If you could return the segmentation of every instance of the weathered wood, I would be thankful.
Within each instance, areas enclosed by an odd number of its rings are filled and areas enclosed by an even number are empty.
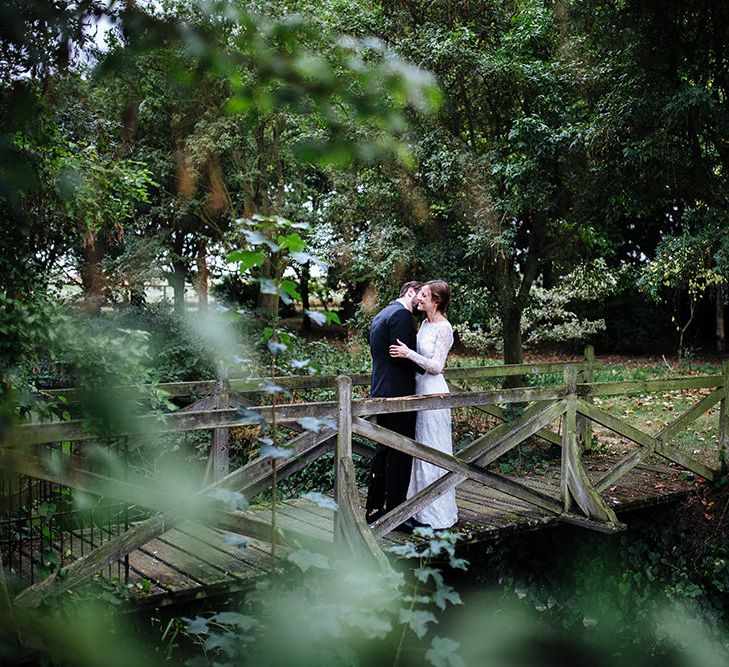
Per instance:
[[[356,484],[356,475],[351,457],[341,457],[338,462],[340,468],[339,475],[341,479],[341,492],[338,512],[341,516],[339,527],[343,539],[348,546],[355,559],[361,560],[385,573],[391,570],[389,562],[366,522],[360,506],[359,497]]]
[[[561,465],[560,472],[560,496],[563,502],[564,512],[570,512],[572,504],[572,495],[569,488],[568,466],[570,442],[569,441],[576,429],[576,417],[573,409],[574,405],[572,400],[571,400],[563,418],[562,431]],[[564,383],[567,391],[570,395],[570,400],[574,397],[576,390],[576,373],[573,367],[569,366],[564,368]]]
[[[719,429],[718,448],[721,473],[725,473],[729,467],[729,360],[723,361],[723,374],[725,395],[721,402],[719,421]]]
[[[619,480],[654,452],[654,447],[648,447],[640,446],[639,448],[622,459],[595,483],[595,488],[600,493],[612,486]]]
[[[720,401],[724,399],[726,392],[725,388],[721,387],[702,399],[682,413],[678,418],[657,432],[654,437],[664,442],[669,442],[677,434],[686,428],[698,418]]]
[[[582,462],[576,431],[576,397],[569,397],[567,405],[567,409],[563,423],[564,435],[562,451],[563,456],[562,471],[565,512],[569,511],[571,503],[569,500],[570,496],[588,518],[609,523],[615,525],[619,523],[612,509],[608,507],[592,484]]]
[[[644,432],[639,430],[622,420],[578,399],[578,410],[594,421],[627,438],[648,448],[653,448],[655,452],[670,460],[703,477],[713,481],[715,477],[715,472],[703,464],[684,454],[675,448]]]
[[[27,588],[17,595],[15,599],[15,604],[20,607],[37,607],[44,597],[60,593],[78,584],[111,562],[138,548],[166,530],[168,525],[165,515],[158,515],[146,521],[105,543],[101,546],[78,559],[66,567],[50,574],[46,579]]]
[[[560,515],[557,519],[560,523],[576,526],[607,534],[611,534],[623,531],[627,528],[626,524],[620,522],[612,523],[602,521],[598,521],[584,517],[580,517],[572,513]]]
[[[229,427],[213,429],[209,458],[211,474],[210,481],[217,481],[225,477],[229,472]],[[228,369],[223,362],[219,362],[217,368],[217,380],[215,391],[214,411],[229,407]]]
[[[346,458],[351,460],[352,452],[352,383],[349,377],[340,374],[337,378],[337,402],[338,406],[337,417],[337,426],[338,430],[334,464],[335,482],[334,486],[335,500],[340,507],[345,502],[348,491],[342,478],[343,470],[341,461]],[[349,529],[345,515],[335,513],[334,522],[334,530],[335,540],[343,539]]]
[[[481,405],[477,406],[472,406],[472,409],[497,418],[503,422],[513,423],[504,409],[496,405]],[[555,445],[561,446],[561,436],[548,429],[544,428],[533,434],[533,435]],[[448,387],[452,393],[463,393],[466,391],[461,387],[448,382]],[[533,407],[539,403],[535,403],[528,407]]]
[[[502,425],[510,427],[502,433],[490,438],[490,444],[484,449],[480,459],[480,464],[483,468],[525,440],[541,431],[546,426],[563,414],[566,403],[562,400],[545,406],[538,404],[534,407],[539,409],[532,413],[527,413],[515,421]],[[472,445],[487,443],[486,438],[493,430],[474,441]]]
[[[634,393],[656,393],[668,391],[719,387],[723,385],[723,376],[716,375],[712,376],[668,378],[664,379],[637,381],[626,381],[594,383],[590,385],[578,384],[578,394],[582,397],[589,396],[593,397],[629,394]]]
[[[442,468],[447,471],[460,474],[464,478],[469,478],[478,481],[487,486],[492,486],[513,496],[549,510],[561,512],[561,505],[554,499],[532,490],[525,486],[500,475],[483,470],[475,464],[465,462],[453,456],[418,442],[412,439],[369,422],[361,418],[354,418],[353,423],[353,431],[357,434],[380,443],[404,453]]]
[[[588,452],[592,450],[592,430],[591,421],[582,415],[577,415],[577,425],[578,441],[581,451]],[[593,367],[594,359],[594,347],[591,345],[586,345],[584,352],[585,363],[579,372],[580,379],[583,383],[592,384],[594,379]],[[584,400],[589,403],[593,402],[593,397],[587,396]]]
[[[444,374],[447,379],[478,379],[561,372],[566,363],[572,363],[579,368],[585,362],[539,362],[533,363],[450,368],[445,370]],[[169,397],[176,398],[191,396],[208,396],[214,393],[217,380],[203,380],[199,381],[163,383],[130,387],[115,387],[114,390],[128,389],[130,398],[134,398],[146,390],[156,390],[165,392]],[[335,388],[336,376],[317,376],[301,375],[299,376],[277,376],[273,378],[273,383],[286,389],[299,390],[325,388]],[[241,393],[253,393],[261,391],[261,385],[272,380],[271,378],[234,378],[229,380],[231,390]],[[54,397],[63,396],[70,403],[79,402],[81,392],[76,388],[43,390],[44,394]],[[353,386],[366,386],[370,384],[371,374],[354,374],[349,376],[352,380]],[[602,367],[601,362],[594,362],[594,368]]]
[[[532,387],[523,389],[504,389],[464,394],[435,394],[412,396],[400,398],[375,398],[354,400],[352,406],[353,416],[473,406],[495,403],[502,404],[552,400],[557,400],[563,396],[563,387]],[[142,416],[135,419],[116,435],[155,434],[257,424],[263,419],[269,422],[272,416],[272,406],[246,407],[244,411],[233,409]],[[92,439],[98,436],[85,430],[83,419],[44,424],[20,425],[9,434],[2,446],[20,446],[69,440],[80,441]],[[276,406],[276,419],[279,424],[296,421],[305,417],[326,418],[336,418],[337,402],[285,404]]]

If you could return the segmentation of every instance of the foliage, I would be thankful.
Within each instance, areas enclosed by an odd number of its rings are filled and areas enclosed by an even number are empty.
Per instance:
[[[591,264],[578,267],[562,279],[557,286],[549,289],[539,286],[532,288],[529,305],[525,308],[521,322],[522,333],[525,346],[533,347],[546,342],[568,343],[586,342],[607,327],[604,319],[590,320],[580,316],[569,306],[594,301],[601,301],[615,292],[619,283],[618,272],[610,270],[604,260],[598,259]],[[465,322],[455,326],[463,345],[482,353],[494,349],[501,350],[503,341],[501,321],[497,316],[491,316],[485,322],[476,324]]]
[[[391,570],[387,575],[371,570],[361,563],[352,568],[352,555],[322,554],[301,549],[288,554],[288,573],[259,585],[256,591],[248,595],[242,610],[184,619],[186,632],[197,640],[205,655],[188,659],[187,665],[230,664],[281,664],[314,665],[386,661],[395,664],[423,664],[423,660],[433,665],[463,665],[457,653],[458,643],[435,634],[433,626],[439,622],[436,614],[444,614],[448,606],[462,603],[459,594],[446,583],[441,569],[434,566],[434,561],[445,561],[452,567],[465,569],[466,562],[455,557],[455,536],[446,532],[424,530],[419,536],[426,538],[421,547],[409,542],[398,548],[398,555],[418,560],[419,565],[407,579]],[[420,642],[428,634],[430,643]]]

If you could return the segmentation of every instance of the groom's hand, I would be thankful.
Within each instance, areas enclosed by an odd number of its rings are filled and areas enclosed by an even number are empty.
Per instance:
[[[398,337],[397,344],[390,345],[389,349],[389,353],[391,357],[400,358],[406,358],[410,352],[410,348],[408,348]]]

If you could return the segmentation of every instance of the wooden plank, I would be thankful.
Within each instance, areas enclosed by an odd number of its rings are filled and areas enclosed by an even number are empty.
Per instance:
[[[721,387],[699,401],[685,411],[675,420],[655,433],[654,437],[664,442],[668,442],[677,434],[686,428],[698,418],[720,401],[726,396],[726,391],[724,387]]]
[[[660,440],[637,429],[626,422],[582,401],[578,401],[578,410],[592,420],[629,439],[648,448],[653,448],[655,452],[693,472],[705,478],[713,481],[716,473],[708,467]]]
[[[351,457],[342,457],[339,462],[342,481],[341,487],[343,491],[338,513],[343,517],[339,525],[344,540],[349,547],[350,551],[355,559],[375,568],[381,572],[386,573],[391,572],[391,567],[387,557],[382,550],[366,522],[360,503],[356,483],[356,477]]]
[[[222,571],[202,561],[195,556],[180,549],[174,544],[165,540],[162,536],[145,544],[140,550],[202,585],[207,585],[219,583],[230,578]]]
[[[602,492],[606,489],[613,485],[621,478],[633,469],[639,465],[642,461],[653,453],[654,447],[640,447],[622,459],[595,483],[595,487],[598,492]]]
[[[546,406],[537,405],[537,411],[508,424],[509,428],[499,437],[492,438],[487,448],[483,450],[479,459],[481,466],[485,467],[526,439],[534,435],[563,414],[566,406],[565,401],[563,400]],[[486,437],[482,436],[471,444],[483,444],[487,442]]]
[[[338,432],[335,453],[334,471],[335,475],[334,484],[334,494],[335,500],[340,507],[349,496],[349,490],[344,487],[346,483],[343,478],[345,472],[341,464],[342,460],[346,458],[351,459],[352,455],[352,382],[347,376],[337,376],[337,428]],[[334,538],[337,542],[341,538],[346,539],[345,533],[356,528],[356,526],[343,526],[346,514],[338,511],[334,516]]]
[[[522,389],[504,389],[464,394],[445,393],[392,398],[378,398],[353,400],[352,414],[356,416],[493,404],[524,403],[542,400],[556,400],[562,397],[561,387],[534,387]],[[271,421],[273,407],[266,405],[247,408],[243,412],[233,408],[210,411],[195,411],[184,413],[171,413],[163,416],[149,415],[138,417],[116,435],[140,435],[202,430],[229,426],[256,425],[262,420]],[[68,440],[81,441],[96,438],[97,435],[86,431],[83,419],[62,422],[20,425],[9,434],[1,446],[17,447]],[[305,417],[336,418],[337,402],[281,404],[275,407],[277,423],[295,422]]]
[[[725,396],[721,403],[719,419],[719,426],[718,449],[721,473],[725,473],[729,467],[729,369],[729,360],[725,360],[723,364],[723,371]]]
[[[492,486],[518,498],[553,511],[562,511],[559,503],[554,499],[531,490],[500,475],[483,470],[474,464],[465,462],[455,457],[384,428],[356,417],[353,421],[353,431],[358,434],[397,450],[442,468],[447,471],[455,473],[464,478],[474,479],[488,486]],[[433,498],[429,498],[427,502],[432,502]]]
[[[678,390],[708,388],[714,388],[723,386],[723,375],[712,375],[711,376],[671,378],[652,380],[607,382],[595,383],[590,385],[582,384],[577,385],[579,396],[606,396],[636,393],[654,393]]]
[[[510,418],[506,417],[506,411],[498,406],[493,405],[491,406],[475,406],[473,409],[495,417],[505,422],[510,422]],[[557,433],[548,429],[544,428],[534,434],[534,436],[542,439],[551,444],[557,445],[561,447],[562,441],[561,436]]]
[[[199,583],[143,551],[136,550],[129,553],[129,559],[130,565],[145,579],[168,592],[190,589],[200,587]]]
[[[586,516],[596,521],[602,521],[615,525],[619,523],[615,514],[607,505],[592,484],[582,462],[580,449],[578,444],[576,426],[577,398],[569,398],[563,426],[564,437],[562,450],[563,456],[562,470],[563,488],[565,495],[565,511],[569,510],[567,499],[571,496]]]
[[[577,423],[578,443],[582,452],[589,452],[592,448],[592,430],[591,421],[583,415],[577,414]],[[593,383],[594,379],[593,367],[594,357],[594,347],[591,345],[586,345],[584,352],[585,365],[578,371],[581,382],[589,385]],[[584,400],[589,403],[593,402],[593,398],[588,396]]]

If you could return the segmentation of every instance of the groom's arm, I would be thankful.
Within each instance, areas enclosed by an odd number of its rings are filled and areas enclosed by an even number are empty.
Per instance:
[[[412,317],[406,309],[402,309],[394,313],[390,319],[389,326],[389,336],[388,347],[397,343],[398,339],[412,349],[415,347],[415,334]],[[412,361],[406,358],[391,358],[391,361],[399,365],[410,368],[414,372],[420,374],[424,374],[424,369]]]

